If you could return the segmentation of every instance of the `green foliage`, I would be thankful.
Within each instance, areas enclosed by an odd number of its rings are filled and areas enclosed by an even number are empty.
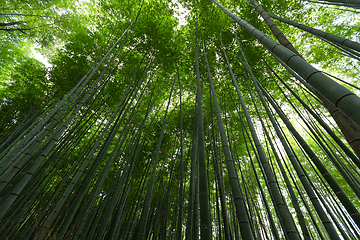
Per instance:
[[[23,21],[19,26],[0,26],[0,106],[0,197],[1,235],[11,238],[77,238],[133,239],[140,225],[140,217],[145,207],[149,210],[145,228],[148,239],[169,238],[175,233],[179,207],[180,147],[184,149],[184,191],[182,232],[179,236],[185,237],[187,229],[195,237],[198,201],[196,183],[201,177],[197,171],[198,152],[196,134],[196,117],[195,23],[198,22],[198,43],[204,130],[204,144],[208,186],[208,200],[214,238],[224,233],[224,220],[215,208],[217,200],[226,210],[230,225],[228,231],[235,235],[241,233],[234,201],[227,166],[214,113],[211,119],[212,100],[203,49],[205,44],[210,70],[213,78],[225,134],[228,141],[246,208],[256,237],[263,240],[266,236],[275,237],[274,229],[270,228],[270,214],[280,238],[285,238],[286,233],[278,214],[278,207],[263,173],[264,167],[276,177],[279,194],[287,205],[301,238],[303,235],[288,187],[292,188],[314,239],[319,239],[323,231],[329,231],[318,221],[311,220],[318,213],[304,186],[303,177],[296,171],[272,125],[252,82],[250,86],[254,99],[292,186],[286,186],[251,99],[237,37],[256,79],[268,92],[349,198],[356,210],[360,208],[358,199],[333,163],[292,107],[288,100],[305,116],[305,121],[313,123],[314,119],[273,74],[265,62],[277,73],[279,77],[330,125],[333,131],[338,131],[326,109],[313,98],[305,89],[264,47],[209,0],[176,2],[163,0],[126,1],[70,0],[42,1],[6,1],[0,7],[0,13],[20,15],[0,15],[0,23]],[[260,3],[266,11],[358,42],[359,21],[354,13],[303,1],[265,0]],[[340,54],[341,50],[294,27],[274,21],[309,63],[355,84],[359,73],[359,61]],[[308,181],[313,185],[317,195],[330,210],[323,211],[346,227],[344,235],[351,239],[358,230],[344,206],[344,200],[340,201],[303,149],[271,106],[271,110],[302,169],[308,174]],[[255,9],[244,1],[222,0],[221,4],[261,31],[276,39]],[[323,131],[324,146],[332,150],[343,170],[359,185],[359,169],[338,145]],[[163,139],[159,140],[168,99],[175,76],[180,79],[182,90],[182,102],[183,146],[180,145],[180,126],[179,90],[176,83],[170,102]],[[232,81],[222,48],[221,41],[255,128],[251,134]],[[48,57],[51,67],[47,69],[43,64],[31,57],[31,48],[35,48]],[[257,162],[258,152],[253,141],[256,133],[269,163]],[[113,45],[113,50],[90,79],[82,80],[94,63],[98,64]],[[187,9],[186,24],[180,26],[175,14],[178,3]],[[213,159],[218,156],[223,185],[216,179]],[[220,201],[215,195],[222,187],[226,197]],[[152,190],[147,192],[153,170],[155,175]],[[154,170],[155,152],[158,141],[160,145]],[[150,193],[148,205],[144,205],[145,195]],[[106,169],[112,155],[115,161]],[[99,179],[104,171],[108,171],[104,179]],[[116,40],[124,33],[124,37],[115,45]],[[20,26],[26,30],[13,30]],[[265,206],[264,201],[268,202],[269,210]]]
[[[13,72],[5,75],[0,87],[1,111],[1,116],[4,116],[12,124],[17,124],[27,117],[31,112],[35,112],[41,105],[51,94],[48,80],[47,79],[47,71],[45,67],[42,63],[35,59],[24,56],[15,59],[15,65],[13,68]]]

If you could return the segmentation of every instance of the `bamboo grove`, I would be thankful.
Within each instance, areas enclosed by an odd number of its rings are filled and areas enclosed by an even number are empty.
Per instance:
[[[186,25],[179,26],[172,7],[176,2],[143,0],[120,3],[116,1],[95,1],[104,13],[100,16],[95,10],[89,12],[98,18],[98,27],[86,27],[70,32],[65,44],[52,59],[53,66],[49,73],[42,75],[43,85],[33,82],[26,88],[32,101],[23,101],[27,95],[18,90],[0,104],[0,239],[265,239],[360,239],[360,100],[356,93],[359,89],[356,85],[359,70],[360,46],[356,28],[333,27],[334,22],[326,24],[334,31],[318,25],[307,26],[305,15],[332,13],[334,17],[340,12],[356,18],[360,4],[356,0],[293,1],[222,1],[208,0],[179,2],[189,10]],[[323,62],[334,72],[321,71],[308,62],[325,55]],[[311,47],[319,43],[321,47],[307,55],[307,49],[297,48],[302,45]],[[349,73],[344,79],[337,77],[342,70]],[[22,93],[25,97],[9,101]]]

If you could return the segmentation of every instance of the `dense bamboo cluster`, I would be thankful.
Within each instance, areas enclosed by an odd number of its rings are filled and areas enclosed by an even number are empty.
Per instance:
[[[360,161],[343,136],[320,103],[319,93],[349,117],[343,124],[345,129],[360,123],[360,99],[349,89],[309,64],[299,54],[284,47],[288,41],[276,25],[286,42],[280,44],[217,2],[212,0],[212,5],[221,10],[226,21],[232,18],[238,24],[226,29],[209,34],[210,25],[206,25],[199,14],[194,14],[191,38],[194,44],[187,46],[191,70],[180,56],[174,68],[162,70],[158,58],[159,46],[154,43],[136,53],[140,41],[133,37],[141,23],[147,2],[143,1],[135,17],[124,25],[120,37],[110,36],[100,55],[87,72],[71,89],[47,100],[19,123],[4,123],[0,144],[0,239],[247,239],[360,239]],[[355,58],[360,58],[359,44],[270,14],[271,17],[306,30]],[[264,72],[259,74],[248,55],[246,42],[251,42]],[[134,55],[135,68],[131,68],[127,74],[119,75],[128,56]],[[153,30],[155,35],[162,35],[163,17]],[[333,2],[355,5],[355,1],[338,1]],[[247,33],[252,35],[251,41],[243,41]],[[253,0],[254,6],[264,12],[257,1]],[[281,99],[274,93],[281,92]]]

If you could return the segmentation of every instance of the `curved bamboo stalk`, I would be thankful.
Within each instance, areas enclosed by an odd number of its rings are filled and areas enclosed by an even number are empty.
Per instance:
[[[343,4],[345,6],[351,5],[356,7],[359,8],[360,8],[360,1],[358,0],[323,0],[321,1],[332,3],[336,3]]]
[[[252,101],[258,116],[264,132],[266,137],[267,138],[271,148],[272,152],[273,153],[279,167],[284,180],[289,192],[291,200],[295,209],[298,219],[303,235],[304,239],[310,240],[310,236],[306,226],[305,220],[298,203],[297,198],[287,175],[283,166],[282,162],[281,162],[276,150],[270,137],[260,113],[257,107],[254,99],[251,93],[251,89],[248,81],[248,87]],[[254,82],[255,77],[251,74],[253,80]]]
[[[4,211],[0,211],[0,217],[2,217],[5,212],[15,200],[40,165],[46,157],[53,149],[56,143],[65,130],[70,124],[80,110],[94,92],[98,84],[109,67],[117,55],[124,45],[131,32],[131,30],[115,54],[96,80],[92,85],[89,91],[85,93],[85,94],[72,112],[69,117],[65,116],[67,110],[73,102],[69,101],[66,106],[69,106],[61,109],[59,113],[55,116],[53,121],[30,141],[30,142],[17,153],[15,152],[7,155],[3,158],[10,156],[11,159],[5,168],[10,167],[1,177],[0,188],[1,190],[5,188],[15,176],[20,169],[33,158],[36,153],[35,150],[42,149],[37,147],[44,138],[57,126],[56,130],[45,140],[46,147],[41,150],[42,151],[40,155],[33,164],[26,174],[21,180],[21,182],[17,183],[12,191],[12,195],[8,195],[2,206]],[[76,99],[81,95],[74,95],[72,99]],[[62,119],[66,119],[63,123],[60,123]],[[11,163],[17,160],[14,164]],[[16,146],[20,146],[20,142],[19,144]],[[135,25],[133,25],[132,30]]]
[[[265,95],[268,100],[273,106],[289,130],[299,142],[301,144],[302,148],[306,153],[314,164],[315,164],[319,171],[326,180],[340,201],[356,223],[359,224],[360,222],[360,215],[359,213],[347,196],[343,191],[339,185],[320,160],[308,145],[304,139],[300,135],[293,126],[281,110],[277,107],[275,103],[271,98],[259,84],[257,84]]]
[[[355,5],[342,3],[335,2],[319,1],[307,0],[305,1],[310,2],[318,4],[327,5],[342,6],[352,8],[356,8],[356,9],[360,8],[356,6]],[[355,12],[357,13],[356,10]],[[343,8],[342,10],[344,10]]]
[[[173,91],[174,83],[175,85],[176,75],[173,83],[168,101],[168,102],[163,121],[162,126],[156,147],[154,154],[153,161],[153,167],[151,177],[148,186],[147,192],[144,203],[143,209],[140,220],[137,235],[136,233],[137,239],[146,239],[147,234],[146,231],[146,226],[148,219],[151,204],[153,196],[153,188],[155,179],[155,175],[157,167],[159,157],[159,153],[165,128],[166,127],[167,119],[166,119]]]
[[[313,135],[320,146],[324,151],[329,158],[332,163],[333,163],[340,174],[348,184],[354,192],[358,198],[359,200],[360,198],[360,191],[356,184],[348,175],[342,167],[338,164],[336,159],[335,158],[325,146],[321,140],[322,136],[317,136],[319,135],[315,133],[316,128],[314,131],[311,126],[308,122],[307,122],[302,114],[286,95],[280,87],[281,86],[277,85],[285,97],[288,102],[292,107],[296,113],[297,113]],[[346,169],[348,168],[345,165]]]
[[[194,218],[194,209],[195,187],[195,173],[197,150],[197,144],[198,142],[197,137],[197,133],[196,129],[197,125],[197,103],[195,103],[194,110],[194,117],[192,135],[192,145],[190,161],[191,161],[190,172],[190,176],[188,204],[187,219],[186,232],[185,239],[188,240],[194,239],[192,234],[193,230]],[[195,101],[197,101],[196,98]]]
[[[330,41],[324,38],[316,36],[318,38],[326,42],[330,45],[340,51],[337,51],[332,49],[326,48],[319,46],[317,46],[337,53],[354,59],[359,61],[360,59],[360,53],[358,53],[355,51],[343,45],[338,44]]]
[[[325,39],[329,41],[333,42],[342,46],[348,47],[359,52],[360,52],[360,43],[335,35],[316,29],[290,20],[275,15],[270,13],[268,13],[270,17],[271,17],[280,21],[301,29],[314,35]]]
[[[236,215],[239,222],[241,234],[242,238],[250,239],[254,239],[250,226],[249,221],[247,217],[245,205],[241,188],[240,187],[239,180],[237,176],[234,161],[231,154],[228,142],[220,112],[220,108],[218,102],[211,74],[210,69],[208,62],[204,43],[204,52],[206,65],[207,67],[209,80],[213,98],[217,121],[220,133],[221,139],[222,144],[228,171],[230,184],[233,194],[233,199],[236,206]]]
[[[293,52],[301,57],[303,57],[301,55],[295,48],[292,44],[286,37],[283,33],[273,21],[269,15],[256,0],[250,0],[252,3],[254,8],[256,9],[272,32],[281,45],[285,46],[287,48]]]
[[[210,102],[211,124],[212,133],[211,137],[209,131],[209,139],[211,139],[210,143],[212,151],[212,155],[215,175],[218,188],[217,187],[216,190],[216,195],[218,195],[217,190],[219,187],[219,191],[221,206],[221,210],[224,227],[224,232],[225,238],[226,240],[233,239],[232,233],[230,229],[229,221],[227,213],[228,213],[226,204],[224,184],[222,176],[222,174],[220,174],[219,163],[217,148],[217,146],[215,142],[215,138],[213,118],[213,113],[212,100],[211,102],[212,97],[211,90],[210,93]],[[218,205],[218,201],[216,200],[216,201]],[[221,236],[221,232],[220,230],[220,234]]]
[[[180,75],[179,78],[179,86],[180,94],[179,92],[180,102],[180,171],[179,175],[180,183],[180,187],[179,185],[180,190],[179,197],[179,204],[178,223],[176,233],[176,238],[177,240],[181,240],[182,236],[182,232],[183,212],[183,204],[184,200],[183,191],[183,180],[184,176],[183,169],[183,140],[184,142],[183,135],[183,129],[182,110],[182,97],[181,86]]]
[[[319,198],[322,204],[325,208],[329,216],[332,220],[333,222],[340,232],[340,233],[346,240],[347,238],[348,240],[346,232],[342,229],[344,228],[339,224],[339,220],[337,216],[335,216],[334,211],[334,207],[329,207],[329,200],[324,197],[324,195],[322,187],[316,186],[315,187],[314,180],[314,176],[312,179],[306,172],[305,174],[307,179],[314,190],[316,194]],[[327,192],[330,196],[332,195],[330,190],[322,179],[320,175],[316,170],[314,165],[313,164],[308,158],[307,161],[311,166],[317,178],[325,188]],[[300,147],[301,148],[301,146],[299,142],[297,142],[299,148]],[[304,171],[304,166],[301,165],[301,166]],[[305,152],[301,149],[303,153],[305,154]]]
[[[339,81],[352,87],[358,90],[360,90],[360,88],[350,83],[339,78],[328,73],[325,72],[323,73]]]
[[[198,49],[198,45],[197,43],[198,39],[197,24],[196,20],[196,43],[195,47],[196,55],[196,71],[197,93],[197,100],[198,108],[197,106],[198,113],[197,118],[198,146],[198,164],[199,170],[198,174],[199,178],[199,191],[200,213],[200,220],[201,222],[200,229],[201,239],[210,239],[212,238],[209,201],[208,182],[208,175],[207,171],[205,150],[204,131],[203,117],[202,100],[202,92],[201,87],[199,70]]]
[[[300,57],[283,46],[277,43],[266,35],[245,21],[234,14],[214,0],[211,1],[218,6],[221,10],[234,20],[248,32],[262,43],[268,50],[272,52],[282,60],[325,97],[337,107],[340,109],[356,123],[360,126],[360,98],[350,91],[323,74],[318,70],[310,65]]]
[[[319,93],[316,90],[315,93],[322,101],[324,106],[328,109],[332,116],[335,120],[343,133],[345,135],[348,142],[352,147],[359,157],[360,155],[360,135],[356,133],[360,132],[360,127],[356,126],[348,117],[344,115],[342,111],[338,111],[338,110],[329,100],[325,98]],[[283,33],[279,30],[277,26],[270,18],[268,13],[266,13],[256,1],[257,0],[252,0],[253,4],[255,5],[255,9],[259,12],[272,32],[277,38],[280,43],[281,44],[289,49],[301,57],[302,57],[296,50],[293,46],[285,37]],[[331,44],[334,45],[333,43],[321,37],[319,37]],[[346,49],[340,49],[342,50],[347,53]],[[348,48],[342,44],[343,48]]]
[[[320,218],[330,236],[334,239],[339,239],[336,231],[327,216],[314,192],[306,178],[304,172],[300,167],[293,154],[293,151],[291,151],[288,144],[285,140],[284,135],[283,135],[267,105],[259,90],[261,90],[270,103],[271,103],[276,111],[286,124],[290,126],[290,122],[286,120],[285,116],[276,105],[267,93],[258,82],[255,81],[255,87],[257,91],[261,101],[276,132],[286,152],[304,187]]]
[[[249,116],[246,109],[245,105],[242,100],[241,102],[243,106],[247,121],[259,155],[262,164],[267,178],[269,183],[270,189],[274,197],[274,203],[275,207],[279,209],[279,214],[284,224],[285,229],[284,230],[287,235],[288,235],[289,239],[299,239],[299,235],[296,227],[288,208],[281,197],[279,190],[276,185],[276,180],[274,175],[271,169],[270,169],[268,161],[264,153],[259,140],[256,134],[255,129]],[[245,62],[241,61],[244,68],[250,75],[254,82],[256,80],[248,64],[245,56],[243,52],[240,44],[238,44],[243,58]],[[230,75],[234,78],[232,72]]]
[[[130,171],[133,167],[134,164],[137,168],[137,165],[135,165],[135,161],[138,157],[139,151],[141,147],[144,143],[145,138],[143,138],[141,143],[139,143],[144,126],[151,110],[157,98],[161,92],[161,89],[158,94],[155,98],[152,103],[149,107],[144,119],[138,132],[138,135],[130,154],[129,155],[127,161],[131,161],[126,168],[130,170],[125,170],[126,174],[122,174],[119,182],[116,186],[115,194],[112,200],[113,204],[110,204],[109,208],[109,212],[113,211],[115,203],[117,200],[121,190],[126,178],[129,178]],[[121,200],[121,206],[115,211],[119,214],[115,214],[116,220],[112,219],[113,223],[111,226],[113,226],[107,234],[107,238],[112,239],[116,236],[116,232],[115,226],[121,226],[120,219],[124,210],[126,201],[127,201],[129,192],[130,192],[133,180],[132,178],[125,196]],[[153,118],[147,131],[144,136],[148,136],[147,135],[154,120]],[[135,174],[135,169],[134,172]]]
[[[123,128],[125,128],[121,133],[116,144],[107,161],[105,166],[102,170],[100,175],[97,179],[97,181],[90,194],[85,204],[90,208],[95,203],[95,198],[99,195],[100,189],[105,180],[105,178],[109,172],[110,168],[114,161],[117,154],[125,139],[122,137],[126,135],[129,130],[128,126]],[[141,85],[141,82],[138,87],[137,91],[135,91],[134,96],[131,101],[127,105],[127,109],[122,114],[120,120],[119,117],[116,124],[112,130],[110,135],[107,141],[109,143],[108,146],[103,146],[103,148],[109,149],[111,142],[114,138],[120,127],[120,125],[124,120],[126,116],[127,118],[126,112],[130,109],[132,101],[134,101],[138,91]],[[75,210],[71,209],[69,214],[67,214],[57,234],[60,239],[64,238],[65,232],[69,226],[76,212]],[[127,126],[132,119],[132,117],[138,107],[134,107],[130,117],[129,116],[128,121]],[[104,234],[105,228],[100,228],[102,229],[98,232],[98,236]],[[137,104],[139,107],[141,100]],[[103,220],[107,223],[109,220]],[[102,219],[106,219],[104,216]],[[140,98],[141,98],[142,92]]]
[[[278,240],[280,239],[279,235],[278,230],[275,225],[275,224],[270,208],[269,204],[267,200],[264,192],[259,179],[254,162],[251,156],[246,137],[244,131],[248,137],[254,152],[255,152],[255,148],[254,148],[252,143],[248,132],[245,126],[243,119],[240,113],[238,109],[238,111],[242,128],[243,136],[248,155],[250,159],[251,164],[256,180],[257,184],[258,184],[263,203],[264,203],[269,220],[272,233],[275,239]],[[251,202],[253,198],[250,191],[249,187],[244,178],[245,177],[242,176],[244,184],[248,190],[251,200]],[[255,158],[258,158],[257,154],[256,154]],[[243,175],[242,172],[240,173]],[[278,212],[277,210],[276,213]],[[281,223],[282,225],[282,220]]]
[[[348,117],[343,114],[340,110],[330,103],[314,90],[313,90],[315,94],[321,98],[323,104],[325,105],[344,134],[346,139],[358,157],[360,154],[360,137],[356,129],[360,129],[358,125],[349,119],[345,119],[344,123],[341,120]],[[360,169],[360,162],[359,158],[354,155],[339,138],[335,134],[320,117],[305,104],[302,103],[303,101],[298,97],[296,97],[309,112],[313,115],[316,120],[320,123],[329,134],[343,150],[352,160]],[[287,66],[279,59],[275,56],[280,62],[290,73],[310,90],[313,88],[309,84],[305,82],[303,78],[295,73],[294,71]],[[266,64],[275,75],[279,79],[279,77],[263,59]],[[345,121],[347,126],[344,128]],[[338,114],[338,117],[334,116]],[[292,90],[289,91],[293,92]]]
[[[217,186],[215,189],[215,193],[216,209],[216,215],[218,222],[217,229],[218,227],[217,236],[220,239],[222,239],[222,229],[220,213],[219,201],[218,188]],[[217,181],[217,177],[215,175],[215,181]]]
[[[130,28],[136,22],[132,22],[119,38],[117,40],[103,58],[99,62],[97,61],[101,58],[101,54],[86,74],[82,78],[66,95],[56,106],[52,111],[43,118],[16,146],[1,159],[1,162],[5,162],[8,166],[10,161],[10,165],[14,160],[11,160],[30,147],[30,145],[36,141],[40,142],[41,140],[45,138],[46,134],[52,130],[56,126],[58,121],[65,115],[65,113],[74,102],[79,98],[80,94],[85,86],[90,80],[118,43]],[[46,124],[53,117],[55,119],[44,128]],[[5,171],[5,167],[0,170],[0,175]],[[38,132],[42,129],[43,129],[39,134]]]

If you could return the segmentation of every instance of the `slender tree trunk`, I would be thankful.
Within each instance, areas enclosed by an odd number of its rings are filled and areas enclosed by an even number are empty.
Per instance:
[[[360,224],[360,214],[356,208],[342,189],[336,181],[332,175],[327,169],[317,156],[306,142],[296,130],[291,123],[287,118],[283,112],[279,109],[265,91],[263,91],[268,99],[274,107],[280,116],[283,120],[287,127],[301,145],[304,150],[311,160],[328,183],[340,201],[344,206],[355,222],[355,223]]]
[[[218,187],[216,187],[216,197],[218,194],[218,188],[220,197],[219,199],[221,203],[221,210],[224,227],[224,231],[225,239],[228,240],[233,239],[232,232],[231,234],[230,228],[229,221],[227,213],[228,212],[226,204],[225,193],[225,188],[224,183],[222,178],[222,174],[220,174],[219,161],[216,142],[215,143],[214,123],[213,118],[212,95],[210,90],[210,101],[211,123],[211,128],[212,132],[210,137],[210,130],[209,132],[209,136],[211,149],[213,154],[212,155],[216,182]],[[221,237],[221,227],[219,230],[219,234]],[[218,200],[216,200],[217,205],[218,204]],[[218,197],[215,198],[218,199]]]
[[[27,14],[23,14],[7,13],[0,13],[0,17],[1,15],[4,16],[33,16],[47,18],[56,18],[58,17],[49,16],[39,15]],[[0,25],[1,27],[1,23]]]
[[[351,131],[353,129],[359,129],[358,125],[356,124],[350,119],[331,103],[319,93],[317,93],[318,96],[323,102],[328,104],[327,108],[335,112],[340,114],[334,117],[335,120],[343,118],[348,118],[344,121],[339,121],[338,125],[342,131],[345,138],[353,139],[352,141],[347,139],[348,142],[355,152],[357,156],[360,156],[360,135],[359,130],[355,131]],[[335,141],[342,149],[353,161],[360,169],[360,161],[342,141],[337,136],[323,120],[312,110],[310,108],[292,89],[288,86],[284,82],[267,63],[264,58],[262,58],[266,65],[272,72],[288,89],[296,98],[307,110],[321,125]],[[294,77],[303,82],[304,80],[290,69],[288,70]],[[343,128],[340,127],[346,123],[349,123]],[[309,85],[304,82],[306,87]],[[345,130],[350,130],[350,132]],[[286,65],[283,66],[287,67]]]
[[[174,85],[175,84],[176,76],[175,77],[171,90],[165,114],[163,121],[161,130],[160,135],[158,139],[157,145],[154,153],[152,174],[150,180],[148,187],[146,196],[143,209],[140,220],[138,233],[136,235],[138,240],[139,239],[146,239],[147,235],[146,227],[147,225],[149,213],[152,201],[153,195],[153,189],[155,178],[156,171],[159,157],[159,153],[162,142],[162,140],[167,121],[167,119],[166,119],[170,103]]]
[[[17,21],[15,22],[1,23],[0,22],[0,26],[10,26],[23,24],[26,22],[21,21]]]
[[[271,139],[263,121],[259,111],[256,105],[254,98],[252,97],[251,90],[249,83],[248,84],[248,88],[256,111],[260,121],[266,137],[267,138],[270,145],[272,151],[277,162],[287,187],[290,194],[291,201],[295,209],[301,229],[303,233],[304,239],[309,240],[310,238],[305,222],[304,217],[299,206],[298,200],[297,199],[290,182],[280,159],[275,149]],[[256,79],[252,78],[254,82],[254,80]]]
[[[208,176],[206,162],[205,150],[204,131],[203,121],[202,98],[202,91],[200,81],[199,67],[198,54],[198,45],[197,21],[196,24],[196,71],[197,93],[198,115],[197,125],[198,139],[198,148],[199,182],[199,191],[200,213],[200,219],[201,225],[200,227],[201,239],[212,239],[211,224],[211,220],[209,203],[208,182]]]
[[[340,110],[340,109],[336,107],[324,97],[320,94],[316,94],[321,100],[326,108],[327,108],[341,130],[345,138],[352,148],[359,159],[360,157],[360,126],[357,124]]]
[[[323,208],[320,204],[320,202],[316,196],[313,189],[308,181],[305,176],[306,172],[302,170],[301,165],[297,161],[293,153],[289,148],[290,145],[286,142],[284,136],[280,130],[274,118],[260,92],[259,88],[261,89],[265,96],[271,104],[287,126],[290,129],[294,129],[295,134],[295,130],[285,116],[266,92],[260,84],[256,82],[255,86],[260,97],[262,103],[266,110],[268,115],[285,150],[304,187],[320,218],[331,238],[336,239],[340,239],[332,223],[329,219],[326,213]]]
[[[337,2],[321,1],[305,0],[308,2],[310,2],[318,4],[326,5],[341,6],[352,8],[359,9],[360,7],[360,6],[358,6],[350,4],[341,3]],[[343,8],[342,10],[344,10]]]
[[[268,13],[270,17],[271,17],[280,21],[288,24],[303,30],[312,34],[313,35],[324,38],[325,39],[343,46],[348,47],[359,52],[360,52],[360,43],[351,40],[335,35],[316,29],[284,18],[275,15],[270,13]]]
[[[360,8],[360,1],[358,0],[323,0],[324,2],[337,3],[344,4],[345,6],[350,5],[356,6],[356,7]]]
[[[299,56],[302,57],[300,53],[297,51],[293,45],[286,37],[283,33],[273,21],[269,15],[256,0],[249,0],[252,2],[253,6],[258,12],[264,20],[265,22],[272,32],[281,45],[285,46],[287,48]]]
[[[195,104],[194,113],[194,118],[192,136],[192,148],[191,152],[190,175],[189,192],[188,203],[187,220],[185,240],[192,240],[193,238],[192,231],[193,233],[194,221],[194,212],[195,190],[195,171],[196,173],[195,167],[196,169],[197,145],[198,141],[197,140],[197,130],[196,132],[197,124],[197,103]]]
[[[239,220],[240,226],[241,235],[245,238],[249,239],[253,239],[252,232],[250,227],[249,220],[247,217],[247,214],[244,214],[246,211],[242,192],[240,187],[239,180],[236,174],[236,170],[234,161],[231,154],[224,126],[220,112],[220,108],[218,102],[215,89],[212,78],[207,58],[207,55],[205,51],[205,43],[204,45],[204,50],[205,60],[208,72],[209,81],[214,103],[216,117],[219,129],[221,136],[221,141],[224,153],[228,171],[230,184],[231,188],[233,192],[234,204],[236,204],[236,215]],[[230,239],[230,231],[227,232],[225,228],[226,239]],[[228,225],[226,222],[225,226],[227,229]],[[227,218],[224,218],[224,221],[228,221]]]
[[[271,52],[277,56],[302,77],[311,85],[328,99],[358,124],[360,125],[360,98],[350,91],[323,74],[318,70],[310,65],[300,57],[283,46],[277,43],[269,37],[230,11],[214,0],[211,1],[218,6],[221,10],[234,20],[249,33],[257,39]]]
[[[180,75],[179,77],[179,81],[180,99],[180,146],[180,164],[179,177],[180,181],[179,206],[178,221],[176,234],[176,238],[177,240],[181,240],[182,236],[182,232],[183,212],[183,203],[184,199],[183,194],[183,181],[184,177],[183,170],[183,130],[182,111],[182,99],[181,86]]]
[[[271,17],[292,25],[307,31],[311,33],[329,40],[354,49],[360,52],[360,44],[334,35],[319,31],[319,30],[312,28],[302,25],[283,18],[278,17],[272,14],[268,14],[259,4],[256,0],[251,0],[255,8],[259,13],[262,17],[274,35],[278,40],[280,44],[286,47],[293,52],[301,57],[302,57],[294,47],[288,40],[282,32],[272,20]],[[346,139],[360,159],[360,126],[355,123],[332,103],[326,98],[317,91],[316,90],[317,95],[323,103],[323,104],[329,111],[343,133]]]

